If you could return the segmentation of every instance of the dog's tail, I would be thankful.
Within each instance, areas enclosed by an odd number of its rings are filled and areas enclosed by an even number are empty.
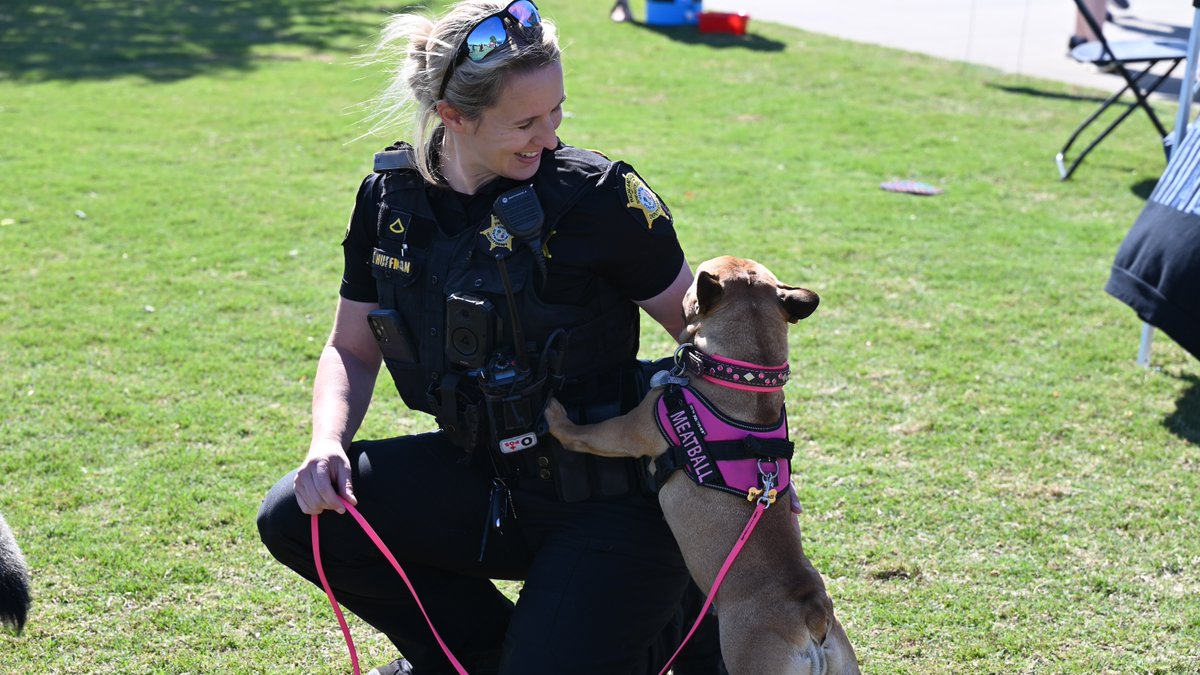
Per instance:
[[[28,569],[23,555],[5,519],[0,514],[0,626],[9,625],[19,634],[24,627],[31,601]]]

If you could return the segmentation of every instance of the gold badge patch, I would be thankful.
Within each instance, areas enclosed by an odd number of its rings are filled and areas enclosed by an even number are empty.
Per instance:
[[[513,250],[512,236],[494,214],[491,215],[490,227],[483,230],[479,233],[489,242],[489,251],[499,248],[503,248],[509,251]]]
[[[635,173],[631,172],[625,175],[625,184],[628,201],[627,206],[641,211],[645,216],[648,228],[652,228],[654,221],[658,218],[666,215],[662,205],[657,196]]]

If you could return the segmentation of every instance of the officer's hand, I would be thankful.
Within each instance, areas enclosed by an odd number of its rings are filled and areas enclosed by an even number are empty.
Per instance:
[[[345,507],[339,499],[339,495],[353,505],[358,504],[351,483],[351,469],[347,454],[338,442],[313,443],[305,460],[298,469],[294,482],[294,490],[299,507],[305,514],[316,515],[325,510],[333,510],[340,514],[345,512]]]

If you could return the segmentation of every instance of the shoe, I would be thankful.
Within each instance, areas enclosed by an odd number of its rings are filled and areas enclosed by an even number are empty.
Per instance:
[[[383,666],[372,669],[367,675],[413,675],[414,671],[411,663],[405,659],[401,658]]]
[[[617,0],[610,13],[610,19],[614,22],[625,22],[630,20],[629,8],[626,0]]]
[[[1068,47],[1068,52],[1073,51],[1077,47],[1089,41],[1085,38],[1077,35],[1073,35],[1069,38]]]
[[[1122,10],[1128,10],[1130,7],[1130,3],[1126,0],[1111,0],[1113,5]]]

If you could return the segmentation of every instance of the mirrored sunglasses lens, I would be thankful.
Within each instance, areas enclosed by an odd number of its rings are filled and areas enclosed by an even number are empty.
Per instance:
[[[467,55],[469,59],[475,62],[479,62],[494,50],[504,44],[507,39],[507,33],[503,22],[500,17],[490,17],[474,29],[468,36],[466,41]]]
[[[509,6],[508,11],[523,27],[529,28],[540,24],[540,16],[535,5],[527,0],[520,0]]]

